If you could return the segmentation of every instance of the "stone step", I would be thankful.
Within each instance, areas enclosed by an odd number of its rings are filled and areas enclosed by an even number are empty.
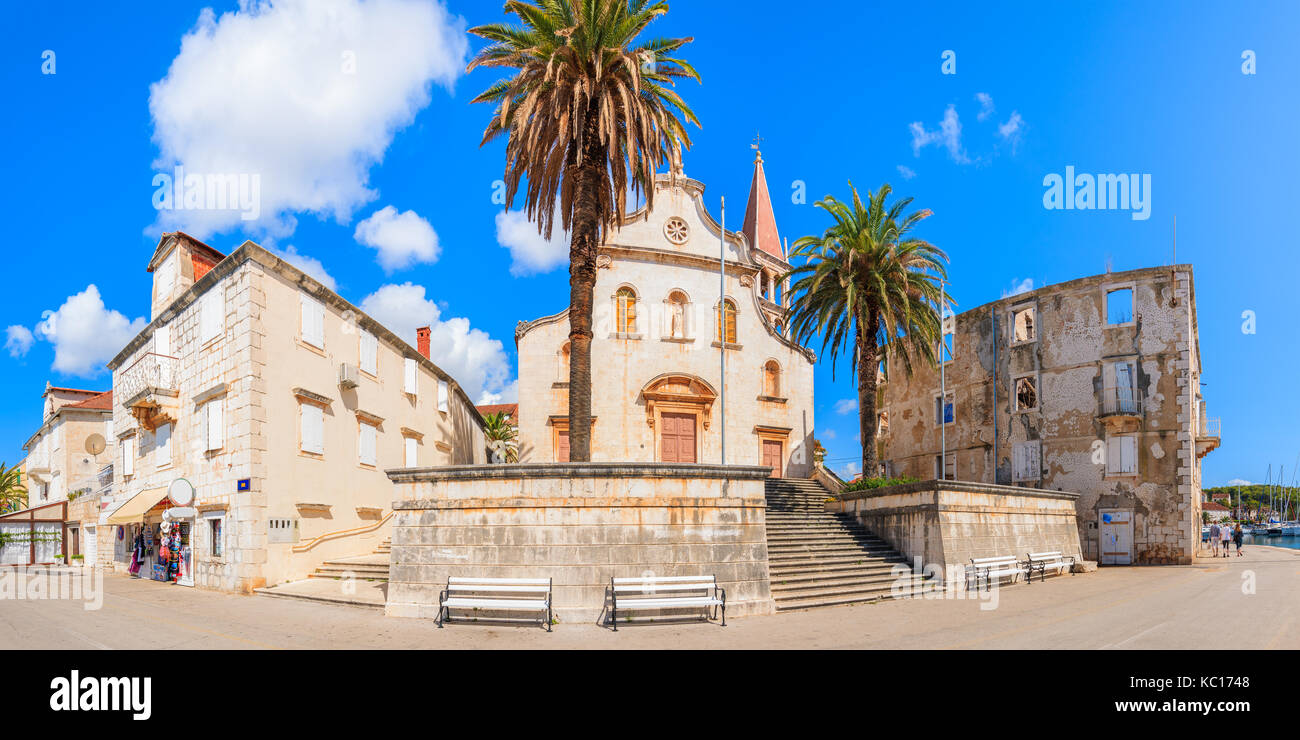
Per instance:
[[[784,556],[811,555],[844,555],[859,554],[867,556],[893,554],[894,550],[888,547],[864,547],[852,542],[847,543],[836,543],[805,545],[768,545],[769,559],[777,559]]]
[[[802,557],[770,558],[769,563],[770,574],[774,577],[793,571],[806,571],[811,568],[817,569],[846,566],[863,567],[909,562],[904,558],[897,554],[885,556],[869,556],[861,554],[816,557],[812,556]]]
[[[881,591],[875,590],[827,596],[807,597],[778,601],[776,607],[778,612],[783,612],[825,607],[867,603],[890,600],[894,597],[890,590]],[[933,585],[924,583],[899,594],[901,596],[917,596],[933,589]]]
[[[769,567],[771,581],[783,580],[788,581],[856,574],[877,573],[881,572],[892,573],[894,567],[900,563],[906,565],[904,560],[880,560],[863,563],[826,564],[818,562],[791,566],[783,565]]]
[[[862,532],[856,532],[840,529],[828,529],[824,530],[815,530],[776,532],[768,531],[768,543],[784,543],[806,541],[811,539],[826,538],[845,539],[866,542],[870,544],[884,544],[884,541],[871,534]]]
[[[818,581],[774,583],[770,587],[774,599],[784,599],[799,598],[809,594],[826,594],[837,595],[843,591],[851,591],[862,588],[874,588],[879,587],[890,588],[896,583],[910,586],[915,578],[909,575],[901,578],[886,573],[871,576],[824,579]]]
[[[900,593],[909,593],[922,587],[933,588],[933,583],[918,575],[914,575],[911,579],[879,579],[871,583],[859,584],[831,585],[778,592],[773,589],[773,597],[779,606],[784,602],[798,601],[806,599],[835,598],[850,596],[876,595],[883,594],[887,596],[893,592],[895,583],[899,584]]]
[[[842,585],[850,583],[873,582],[882,580],[891,581],[896,579],[895,570],[896,566],[905,564],[883,564],[874,566],[859,567],[835,571],[821,570],[796,574],[772,573],[770,577],[770,584],[773,591],[779,590],[783,591],[804,588],[814,588],[822,585],[829,586]],[[913,575],[908,567],[907,577]]]

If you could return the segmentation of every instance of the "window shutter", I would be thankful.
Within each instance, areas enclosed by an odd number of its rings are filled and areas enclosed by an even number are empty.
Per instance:
[[[221,449],[224,445],[224,404],[222,399],[217,399],[209,402],[205,405],[207,426],[207,450]]]
[[[155,464],[159,467],[164,467],[172,462],[171,452],[171,446],[172,428],[171,424],[165,424],[158,427],[156,431],[155,446]]]
[[[303,451],[316,454],[323,454],[323,410],[319,407],[312,404],[301,404],[301,447]]]
[[[1123,472],[1128,473],[1136,473],[1137,437],[1121,437],[1123,456]]]
[[[170,335],[170,326],[161,326],[155,331],[154,338],[154,350],[155,354],[163,356],[171,356]]]
[[[318,348],[323,348],[323,320],[324,308],[319,302],[304,294],[301,298],[302,315],[301,320],[303,341]]]
[[[377,431],[375,427],[367,423],[363,422],[359,424],[359,459],[361,463],[372,466],[376,464],[376,451]]]
[[[416,395],[418,390],[417,377],[417,363],[415,359],[411,358],[405,358],[404,369],[404,392],[412,395]]]
[[[443,413],[448,413],[448,403],[449,387],[447,381],[443,380],[439,380],[438,385],[438,410]]]
[[[211,290],[203,297],[200,309],[200,343],[206,343],[220,336],[223,330],[224,318],[223,314],[224,304],[222,288],[216,287]]]
[[[1015,472],[1015,476],[1018,481],[1024,479],[1024,472],[1025,467],[1024,460],[1026,456],[1025,444],[1021,443],[1017,443],[1013,449],[1013,468]]]
[[[135,438],[125,438],[122,443],[123,471],[123,476],[130,476],[134,474],[135,442]]]
[[[360,366],[363,371],[373,375],[377,375],[377,341],[374,335],[363,330],[360,335]]]
[[[405,467],[417,467],[417,460],[418,444],[416,439],[412,437],[406,437],[404,440],[405,453],[404,458],[404,463]]]
[[[1114,437],[1107,440],[1107,472],[1112,473],[1123,472],[1123,461],[1122,442],[1123,438]]]

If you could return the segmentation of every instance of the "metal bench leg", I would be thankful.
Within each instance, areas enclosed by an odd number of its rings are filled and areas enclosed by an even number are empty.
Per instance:
[[[721,607],[722,621],[721,626],[726,627],[726,606],[724,602]]]
[[[548,607],[546,611],[546,628],[548,633],[552,631],[553,618],[552,617],[552,608],[548,603]]]

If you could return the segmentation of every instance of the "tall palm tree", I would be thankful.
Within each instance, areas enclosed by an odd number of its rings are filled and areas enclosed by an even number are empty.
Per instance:
[[[644,189],[647,207],[654,205],[653,176],[669,155],[675,162],[690,144],[685,122],[700,125],[695,115],[672,88],[678,78],[700,79],[691,64],[673,55],[692,38],[637,40],[649,23],[669,10],[666,2],[645,0],[507,0],[504,12],[517,16],[523,25],[489,24],[469,31],[492,42],[468,66],[512,68],[515,76],[492,85],[473,101],[497,104],[482,144],[506,135],[507,208],[526,179],[526,214],[549,240],[558,215],[561,228],[570,234],[570,333],[569,428],[570,460],[590,461],[592,313],[597,251],[604,234],[625,212],[629,187],[636,199]]]
[[[517,429],[509,415],[504,412],[497,412],[483,417],[485,422],[485,435],[491,450],[499,454],[507,463],[513,463],[518,461]]]
[[[877,372],[883,358],[888,369],[895,359],[910,376],[913,356],[934,366],[941,332],[939,279],[946,279],[947,254],[931,244],[908,234],[920,222],[932,214],[928,209],[905,213],[913,198],[905,198],[886,205],[892,187],[886,184],[863,200],[850,180],[851,204],[829,196],[815,204],[832,216],[833,222],[820,236],[806,236],[796,240],[791,260],[805,260],[788,275],[793,278],[790,332],[802,345],[820,334],[823,352],[828,345],[833,366],[842,347],[851,347],[852,367],[857,373],[863,477],[875,477],[878,468],[877,433]]]
[[[22,477],[19,466],[6,467],[4,463],[0,462],[0,512],[22,509],[26,507],[28,498],[28,492],[26,488],[21,482]]]

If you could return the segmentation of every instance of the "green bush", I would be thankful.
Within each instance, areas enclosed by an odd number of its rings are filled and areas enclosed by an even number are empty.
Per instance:
[[[845,485],[843,492],[850,492],[875,489],[889,486],[906,484],[919,482],[919,479],[905,476],[896,478],[885,478],[881,477],[871,478],[865,478],[854,481]]]

